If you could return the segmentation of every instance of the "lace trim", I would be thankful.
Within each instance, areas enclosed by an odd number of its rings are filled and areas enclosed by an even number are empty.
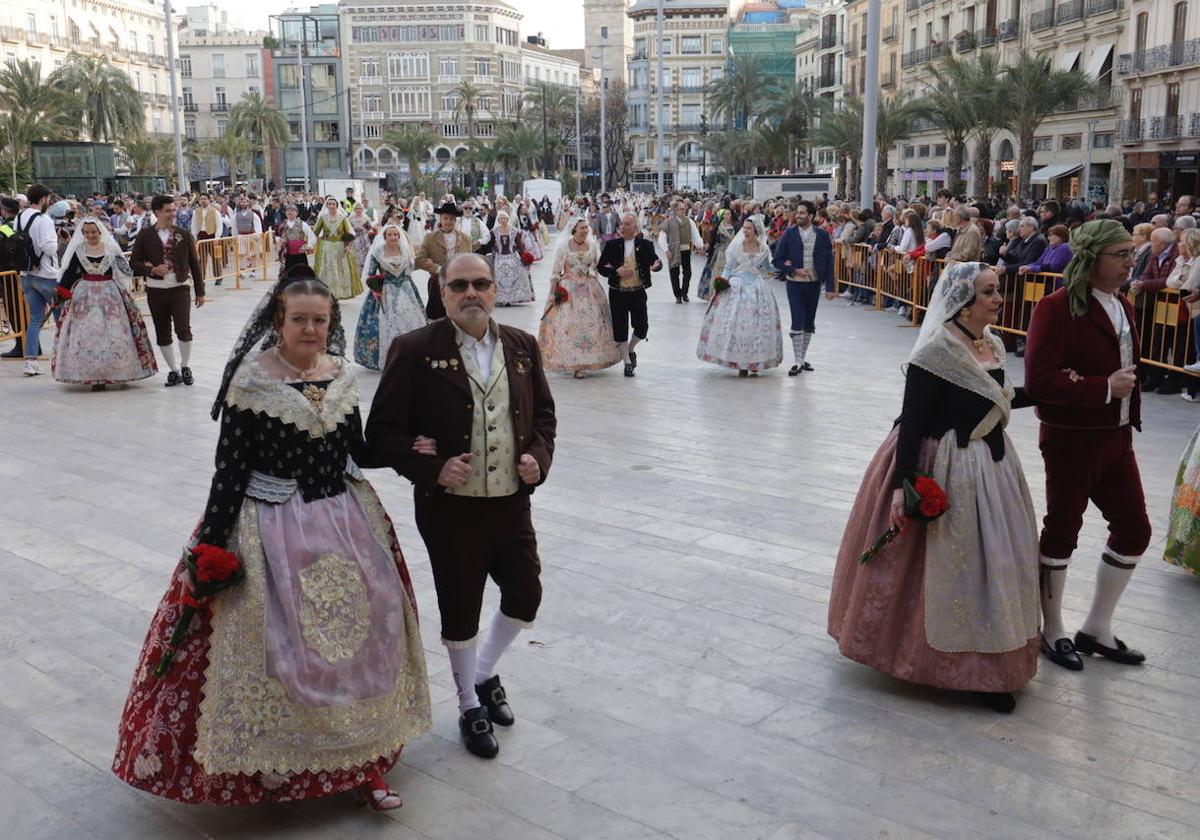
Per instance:
[[[948,382],[980,396],[992,402],[993,406],[972,432],[971,439],[977,439],[985,436],[998,425],[1006,429],[1010,418],[1015,391],[1008,382],[1002,387],[971,354],[963,344],[943,329],[917,350],[910,362]],[[1005,351],[1002,341],[988,329],[987,335],[997,359],[1005,358]]]
[[[294,388],[267,373],[256,360],[243,361],[232,381],[226,399],[228,406],[275,418],[309,434],[312,438],[320,438],[333,431],[359,406],[360,398],[356,380],[345,364],[339,361],[339,370],[328,387],[319,408]]]
[[[284,776],[355,768],[380,758],[394,755],[402,746],[430,729],[431,717],[427,675],[417,619],[407,592],[402,600],[407,661],[397,677],[394,690],[375,698],[332,707],[309,707],[291,702],[283,685],[265,672],[266,560],[260,534],[256,505],[243,505],[229,545],[246,567],[245,581],[213,601],[210,642],[194,755],[207,774],[272,773]],[[390,551],[392,532],[379,499],[367,483],[348,485],[359,501],[376,538]]]
[[[245,496],[270,503],[280,504],[289,500],[298,490],[298,482],[293,479],[287,479],[269,475],[256,471],[252,471],[249,476],[245,492]]]

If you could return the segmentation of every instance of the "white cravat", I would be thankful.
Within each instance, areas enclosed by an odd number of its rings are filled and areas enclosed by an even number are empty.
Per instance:
[[[489,327],[482,339],[478,340],[464,332],[462,338],[462,349],[472,353],[478,366],[483,378],[482,386],[486,388],[486,384],[491,380],[492,372],[492,364],[496,339]]]
[[[1123,332],[1127,327],[1124,308],[1115,295],[1092,288],[1092,295],[1102,307],[1112,323],[1119,342]],[[1129,423],[1129,412],[1130,398],[1126,397],[1121,400],[1121,407],[1119,423],[1123,426]],[[1108,384],[1108,394],[1106,398],[1106,405],[1112,401],[1111,384]],[[1126,361],[1122,358],[1122,364]]]
[[[626,261],[632,259],[635,253],[636,239],[637,238],[624,240],[624,257]]]

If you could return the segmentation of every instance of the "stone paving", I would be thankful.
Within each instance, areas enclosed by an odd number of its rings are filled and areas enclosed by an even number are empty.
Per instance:
[[[408,482],[383,471],[371,475],[398,526],[419,597],[435,707],[435,730],[409,746],[389,779],[407,804],[386,816],[353,806],[348,797],[294,805],[230,810],[176,805],[127,788],[109,773],[116,723],[148,621],[206,496],[216,429],[207,414],[227,350],[265,285],[246,291],[216,289],[196,320],[195,388],[163,389],[163,378],[101,394],[21,376],[19,364],[0,363],[0,635],[0,832],[6,838],[364,837],[529,840],[797,840],[801,838],[1196,838],[1200,822],[1200,582],[1159,560],[1176,461],[1200,411],[1176,397],[1148,396],[1137,445],[1157,537],[1118,611],[1118,633],[1150,656],[1147,668],[1129,669],[1094,660],[1078,675],[1045,664],[1009,718],[895,681],[841,658],[823,629],[834,556],[862,471],[900,408],[902,362],[916,333],[888,314],[825,301],[811,357],[817,372],[789,380],[780,369],[745,380],[694,358],[703,304],[674,305],[664,271],[651,292],[651,341],[641,348],[637,379],[625,380],[617,367],[580,381],[554,376],[560,431],[554,472],[533,500],[544,568],[545,600],[539,624],[521,638],[500,666],[518,718],[494,763],[473,758],[458,744],[451,676],[439,639],[428,558],[413,525]],[[1087,607],[1105,526],[1092,511],[1067,593],[1067,626],[1078,626]],[[1032,412],[1024,411],[1010,427],[1040,510],[1044,480]],[[541,305],[499,310],[499,320],[536,331]],[[379,375],[359,369],[365,412]],[[537,265],[535,285],[544,300],[548,260]]]

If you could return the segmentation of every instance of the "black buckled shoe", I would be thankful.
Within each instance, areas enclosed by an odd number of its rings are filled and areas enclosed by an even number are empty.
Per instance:
[[[634,365],[630,363],[626,363],[624,366],[624,376],[631,378],[635,376]]]
[[[192,386],[194,383],[194,377],[190,368],[185,366],[181,370],[181,376],[183,383],[187,386]]]
[[[1076,646],[1070,639],[1065,637],[1057,639],[1052,647],[1043,635],[1040,648],[1042,654],[1051,661],[1069,670],[1078,671],[1083,670],[1083,661],[1076,650]]]
[[[495,675],[485,682],[475,686],[476,696],[487,710],[490,721],[495,725],[509,727],[515,723],[515,717],[507,701],[506,691],[501,684],[499,676]]]
[[[787,374],[789,377],[798,375],[802,372],[803,368],[799,365],[794,365],[788,370]]]
[[[461,737],[468,751],[479,757],[487,759],[495,758],[499,751],[499,743],[495,737],[492,724],[488,717],[488,710],[483,707],[476,707],[462,713],[459,721]]]
[[[813,372],[814,370],[813,366],[806,361],[801,364],[801,371]]]
[[[179,373],[173,371],[169,371],[165,384],[165,387],[173,387],[179,385],[183,381]]]
[[[1075,634],[1074,646],[1079,653],[1089,655],[1099,655],[1120,664],[1133,665],[1144,664],[1145,656],[1142,652],[1128,648],[1126,644],[1114,636],[1115,648],[1106,646],[1100,643],[1095,636],[1080,631]]]
[[[634,368],[636,368],[638,363],[637,353],[631,350],[629,353],[630,365]]]

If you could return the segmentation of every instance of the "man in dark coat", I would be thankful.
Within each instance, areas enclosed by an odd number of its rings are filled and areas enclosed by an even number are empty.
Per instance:
[[[1119,291],[1133,264],[1131,236],[1116,220],[1097,220],[1083,224],[1070,234],[1073,258],[1064,271],[1065,286],[1037,303],[1029,326],[1025,382],[1041,421],[1040,446],[1045,461],[1047,509],[1040,541],[1043,621],[1042,651],[1052,662],[1076,671],[1084,668],[1080,653],[1100,655],[1118,663],[1135,665],[1144,662],[1144,654],[1129,648],[1113,634],[1112,621],[1116,605],[1152,536],[1132,440],[1133,429],[1141,430],[1140,395],[1136,374],[1138,339],[1133,306]],[[1101,558],[1091,611],[1072,643],[1063,625],[1062,602],[1067,570],[1089,501],[1096,506],[1109,524],[1109,537]]]
[[[553,457],[556,423],[554,406],[535,337],[490,319],[497,292],[489,263],[468,251],[451,258],[440,271],[440,293],[447,316],[393,341],[365,430],[371,465],[390,467],[414,483],[415,519],[430,556],[442,629],[458,692],[460,734],[469,752],[490,759],[500,751],[492,725],[511,726],[515,721],[495,666],[521,629],[533,623],[541,600],[540,565],[530,509],[530,494],[545,480]],[[483,593],[488,575],[499,585],[501,601],[486,638],[476,653]]]
[[[618,229],[619,237],[608,242],[603,247],[597,268],[599,274],[608,280],[614,339],[619,346],[624,360],[624,375],[632,378],[638,361],[634,349],[648,334],[647,290],[652,285],[651,272],[660,270],[662,266],[653,245],[638,232],[636,217],[631,212],[621,216]],[[629,336],[630,323],[633,329],[633,337]]]

